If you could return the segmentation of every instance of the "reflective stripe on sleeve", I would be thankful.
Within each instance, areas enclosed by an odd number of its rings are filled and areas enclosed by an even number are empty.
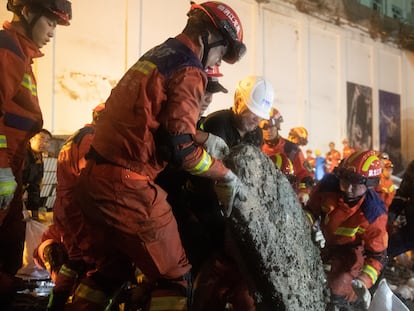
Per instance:
[[[187,298],[182,296],[166,296],[164,297],[152,297],[149,310],[152,311],[162,311],[166,310],[170,311],[171,310],[178,311],[183,310],[187,310]]]
[[[188,171],[194,175],[198,175],[203,173],[209,170],[212,164],[212,159],[210,155],[204,150],[203,149],[203,154],[201,159],[197,165]]]
[[[358,227],[354,228],[339,227],[335,230],[335,234],[341,236],[353,237],[354,236],[357,234],[360,234],[364,232],[366,230],[363,228]]]
[[[0,148],[7,148],[7,140],[5,135],[0,135]]]
[[[372,284],[375,284],[378,278],[378,274],[376,269],[370,265],[365,265],[362,270],[362,272],[366,273],[371,279],[372,280]]]
[[[84,284],[80,284],[77,288],[74,295],[83,299],[91,302],[104,307],[108,304],[108,299],[106,295],[102,291],[94,289]]]

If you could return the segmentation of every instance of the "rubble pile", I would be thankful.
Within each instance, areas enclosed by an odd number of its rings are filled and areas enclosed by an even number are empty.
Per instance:
[[[232,149],[230,154],[225,160],[226,166],[230,168],[236,173],[246,186],[247,201],[239,203],[238,208],[234,208],[229,222],[233,237],[236,241],[240,252],[239,264],[249,277],[252,289],[255,293],[255,299],[259,310],[312,310],[319,311],[325,309],[325,285],[324,274],[318,248],[312,243],[309,224],[295,193],[287,179],[275,166],[268,157],[257,148],[250,145],[241,145]]]

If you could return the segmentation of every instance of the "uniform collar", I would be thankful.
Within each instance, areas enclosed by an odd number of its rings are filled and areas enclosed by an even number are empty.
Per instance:
[[[11,32],[14,32],[17,36],[24,54],[28,57],[31,58],[35,58],[40,57],[44,55],[32,40],[27,37],[26,32],[23,26],[20,22],[10,22],[6,21],[3,25],[3,28]]]

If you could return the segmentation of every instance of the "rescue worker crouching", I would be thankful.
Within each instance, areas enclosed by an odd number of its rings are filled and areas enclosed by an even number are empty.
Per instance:
[[[387,213],[384,204],[372,187],[378,185],[381,168],[380,161],[373,150],[355,152],[341,162],[334,173],[326,174],[313,190],[306,208],[307,213],[312,223],[316,220],[320,221],[320,227],[327,244],[322,251],[322,261],[331,268],[327,273],[328,286],[331,292],[331,301],[328,310],[338,310],[334,308],[344,308],[342,310],[354,310],[355,305],[368,310],[371,297],[368,289],[375,284],[386,261],[388,238],[386,227],[387,221]]]
[[[270,117],[261,121],[260,126],[263,133],[263,140],[262,151],[271,158],[277,154],[285,154],[293,164],[294,172],[298,182],[298,188],[294,190],[297,192],[299,201],[303,206],[308,201],[310,191],[314,184],[313,171],[307,168],[305,157],[298,144],[284,138],[279,134],[282,121],[283,123],[283,118],[279,111],[274,107],[270,112]],[[307,131],[303,127],[306,138],[301,138],[301,142],[307,142]],[[293,140],[292,134],[291,139]]]
[[[86,231],[78,236],[78,246],[86,246],[82,251],[92,258],[96,266],[96,272],[85,277],[76,289],[71,308],[78,310],[103,310],[109,298],[131,275],[131,267],[134,263],[154,285],[149,303],[148,310],[187,310],[190,304],[191,284],[190,266],[180,240],[176,221],[167,200],[167,193],[153,181],[169,162],[193,174],[219,180],[226,191],[221,192],[220,199],[228,209],[241,189],[241,184],[236,175],[224,166],[222,162],[211,157],[203,147],[195,143],[196,127],[200,112],[200,102],[204,94],[207,80],[205,69],[220,65],[222,60],[232,64],[240,59],[245,51],[242,26],[237,14],[226,4],[219,2],[207,2],[199,4],[191,4],[187,24],[181,34],[164,42],[146,53],[128,70],[112,91],[106,102],[105,113],[96,125],[95,135],[85,168],[80,175],[76,196],[81,207]]]

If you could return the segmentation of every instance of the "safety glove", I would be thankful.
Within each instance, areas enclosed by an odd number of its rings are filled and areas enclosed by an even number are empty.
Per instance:
[[[223,179],[218,180],[215,185],[215,190],[217,197],[220,202],[222,206],[223,213],[226,218],[230,216],[236,199],[242,201],[246,201],[247,198],[244,192],[243,185],[239,178],[230,170],[226,174]]]
[[[354,279],[352,282],[352,287],[357,296],[363,301],[364,309],[367,311],[371,303],[371,295],[368,289],[363,281],[359,279]]]
[[[312,235],[311,233],[312,241],[320,248],[324,248],[326,243],[324,236],[320,227],[320,222],[321,221],[317,220],[313,223],[312,228]]]
[[[6,209],[13,198],[17,185],[15,178],[11,169],[12,168],[0,168],[0,210],[2,210]]]
[[[222,159],[229,154],[229,148],[225,141],[220,137],[209,133],[207,139],[204,143],[205,148],[208,153],[213,157],[218,159]]]

